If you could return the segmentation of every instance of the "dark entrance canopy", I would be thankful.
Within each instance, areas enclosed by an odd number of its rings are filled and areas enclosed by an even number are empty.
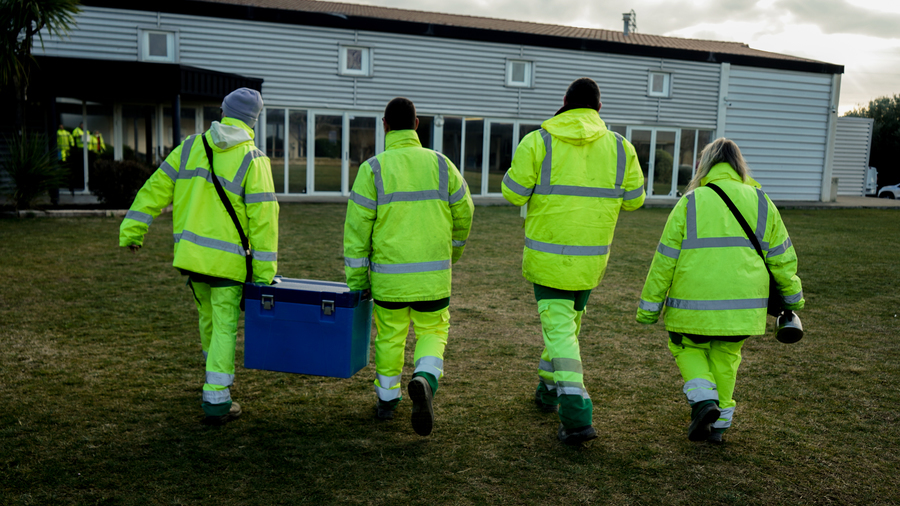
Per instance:
[[[182,100],[220,100],[233,90],[244,86],[262,92],[262,79],[247,77],[178,64],[51,57],[38,56],[31,83],[47,96],[62,96],[94,101],[112,101],[169,102],[179,95]]]
[[[251,88],[261,92],[263,80],[229,73],[220,72],[178,64],[37,56],[31,79],[31,92],[36,95],[48,97],[66,97],[95,102],[124,102],[171,103],[173,110],[173,128],[175,139],[180,138],[180,101],[220,101],[230,92],[241,87]]]

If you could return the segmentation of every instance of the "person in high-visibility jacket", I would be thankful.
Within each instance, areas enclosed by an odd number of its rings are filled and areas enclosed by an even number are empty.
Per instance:
[[[58,159],[63,162],[67,161],[70,151],[75,144],[73,136],[65,127],[61,122],[57,132],[57,137]]]
[[[444,353],[449,331],[451,283],[451,267],[463,254],[471,226],[474,208],[467,185],[455,165],[443,154],[422,147],[416,132],[418,125],[414,103],[399,96],[388,103],[384,113],[385,151],[362,163],[353,185],[344,227],[344,250],[347,284],[351,290],[370,290],[374,300],[376,378],[374,382],[376,397],[376,417],[391,420],[402,397],[401,380],[406,340],[411,320],[416,333],[415,369],[407,390],[413,403],[411,421],[415,433],[425,436],[432,432],[434,420],[432,400],[444,371]]]
[[[86,138],[85,130],[83,130],[84,124],[82,121],[72,132],[72,135],[74,139],[76,149],[83,150],[85,143],[89,141]]]
[[[697,172],[687,187],[685,194],[670,213],[644,285],[635,319],[642,324],[655,324],[665,309],[665,326],[669,334],[669,347],[685,381],[683,391],[692,409],[688,435],[689,440],[722,444],[724,431],[731,426],[736,403],[733,397],[743,342],[748,336],[765,334],[769,283],[769,277],[762,259],[723,199],[706,185],[714,183],[730,198],[752,229],[765,254],[765,263],[771,271],[786,308],[792,310],[802,309],[805,302],[797,272],[797,255],[778,210],[753,179],[737,145],[731,140],[720,138],[703,148]]]
[[[599,86],[590,78],[581,78],[571,83],[565,95],[563,107],[539,129],[525,136],[516,149],[511,166],[503,179],[502,192],[508,201],[517,206],[528,204],[522,270],[524,277],[534,285],[545,347],[540,357],[538,373],[540,378],[534,401],[544,412],[558,412],[561,423],[557,438],[565,444],[577,444],[597,437],[592,422],[592,402],[585,386],[578,337],[585,308],[591,290],[598,286],[605,272],[614,231],[620,210],[635,210],[642,205],[645,197],[643,175],[633,146],[618,134],[608,130],[598,113],[601,107]]]
[[[100,154],[106,149],[102,134],[96,129],[89,137],[89,151]]]
[[[227,95],[222,104],[223,118],[203,134],[190,136],[171,153],[138,193],[120,228],[120,245],[136,251],[141,247],[149,226],[166,206],[173,205],[174,253],[173,266],[188,276],[199,315],[201,347],[206,363],[206,376],[202,391],[202,407],[205,414],[204,423],[216,425],[222,424],[241,416],[241,407],[231,399],[230,387],[234,379],[234,355],[243,284],[247,276],[246,255],[252,255],[252,282],[271,284],[277,268],[278,221],[279,207],[276,199],[269,158],[254,146],[254,127],[263,105],[262,98],[256,90],[241,88]],[[239,234],[214,185],[205,146],[204,138],[212,150],[213,169],[250,243],[250,252],[245,251]]]

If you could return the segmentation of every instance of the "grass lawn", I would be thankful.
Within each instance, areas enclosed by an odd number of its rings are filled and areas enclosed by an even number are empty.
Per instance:
[[[243,331],[239,333],[237,378],[232,395],[244,406],[243,418],[220,429],[200,425],[200,389],[204,375],[191,292],[172,265],[171,216],[157,218],[139,255],[117,248],[118,218],[0,219],[0,505],[359,504],[483,505],[679,504],[900,504],[900,260],[897,210],[791,210],[782,212],[799,256],[807,308],[801,314],[808,335],[796,345],[779,344],[771,334],[747,341],[737,383],[735,423],[721,448],[686,440],[689,414],[678,369],[668,351],[663,325],[641,326],[633,321],[640,291],[668,211],[647,209],[621,215],[607,276],[590,298],[581,338],[586,384],[595,404],[594,423],[601,438],[575,449],[556,442],[557,418],[537,411],[532,402],[542,341],[532,290],[520,273],[523,233],[517,207],[479,207],[465,255],[454,269],[451,332],[445,358],[446,373],[435,401],[436,427],[431,437],[417,437],[409,425],[410,403],[405,399],[392,423],[374,420],[373,363],[347,380],[243,369]],[[287,277],[343,281],[342,238],[344,205],[284,204],[281,209],[279,272]],[[404,385],[412,371],[409,346]]]

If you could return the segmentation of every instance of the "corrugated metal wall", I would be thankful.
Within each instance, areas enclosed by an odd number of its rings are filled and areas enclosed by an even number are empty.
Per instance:
[[[839,178],[838,195],[865,196],[865,183],[869,161],[874,120],[870,118],[840,117],[837,122],[834,162],[831,176]]]
[[[561,98],[570,81],[583,76],[593,77],[601,87],[603,106],[601,114],[608,122],[706,128],[715,128],[719,65],[561,50],[548,48],[324,28],[89,7],[85,7],[68,39],[46,38],[46,55],[136,61],[138,52],[138,28],[178,29],[179,63],[265,79],[263,92],[267,105],[303,108],[381,111],[388,100],[399,95],[412,99],[422,113],[507,118],[549,118],[561,105]],[[338,76],[338,46],[342,43],[357,44],[373,48],[374,75],[370,77]],[[511,58],[535,61],[535,88],[506,87],[506,60]],[[647,79],[650,70],[672,72],[673,98],[647,97]]]
[[[727,96],[727,109],[725,136],[735,141],[741,149],[752,170],[754,177],[772,199],[818,201],[821,197],[821,187],[827,146],[832,80],[832,75],[769,70],[732,66]]]

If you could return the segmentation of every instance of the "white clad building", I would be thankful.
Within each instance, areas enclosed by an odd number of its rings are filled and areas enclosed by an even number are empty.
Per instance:
[[[203,131],[216,116],[221,98],[235,86],[260,88],[266,107],[257,127],[257,143],[271,159],[279,199],[294,200],[317,196],[347,196],[359,164],[383,148],[382,109],[391,98],[404,95],[416,104],[420,120],[419,135],[424,145],[444,152],[461,168],[474,196],[500,195],[500,184],[519,139],[557,111],[568,83],[584,75],[598,82],[602,95],[601,118],[634,143],[648,178],[648,198],[677,196],[689,180],[700,150],[713,138],[724,135],[739,143],[758,180],[773,199],[816,201],[830,198],[842,66],[756,50],[739,43],[707,41],[308,0],[222,0],[148,1],[86,0],[69,38],[46,37],[41,59],[44,86],[40,92],[56,105],[47,113],[54,130],[58,117],[71,129],[84,119],[89,129],[99,129],[120,158],[132,152],[155,162],[188,134]]]

